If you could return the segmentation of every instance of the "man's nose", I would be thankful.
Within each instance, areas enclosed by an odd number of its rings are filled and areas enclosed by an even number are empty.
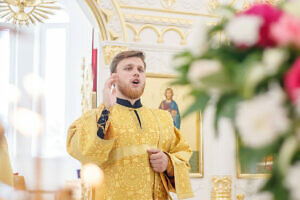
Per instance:
[[[138,69],[136,69],[138,68],[134,69],[133,73],[135,73],[132,75],[136,76],[139,76],[140,73]]]

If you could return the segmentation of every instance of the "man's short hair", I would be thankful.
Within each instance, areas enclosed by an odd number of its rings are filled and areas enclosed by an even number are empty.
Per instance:
[[[111,73],[112,73],[116,72],[117,66],[121,60],[122,61],[124,59],[132,57],[136,57],[140,58],[143,62],[144,63],[144,67],[146,70],[145,56],[143,52],[141,51],[136,51],[130,50],[132,51],[123,51],[117,54],[113,59],[111,63],[110,68]]]

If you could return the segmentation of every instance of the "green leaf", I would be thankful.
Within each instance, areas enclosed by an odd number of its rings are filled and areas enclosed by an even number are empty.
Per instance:
[[[236,110],[236,104],[242,100],[242,98],[234,93],[224,93],[218,100],[216,106],[216,115],[215,117],[214,126],[217,134],[218,132],[218,123],[220,119],[220,118],[224,117],[229,118],[233,121],[234,121]]]
[[[274,159],[272,174],[268,181],[265,184],[261,189],[261,191],[268,191],[272,193],[274,198],[274,200],[287,200],[291,199],[290,196],[290,192],[285,188],[284,183],[284,177],[279,171],[278,164],[276,159]]]
[[[196,97],[196,99],[192,105],[184,112],[183,117],[183,118],[195,111],[201,110],[202,111],[204,110],[210,98],[210,96],[204,92],[199,93]]]
[[[222,91],[228,91],[232,90],[233,86],[232,87],[231,81],[224,72],[225,71],[221,71],[216,73],[215,73],[201,78],[200,81],[203,85],[204,88],[216,88]]]

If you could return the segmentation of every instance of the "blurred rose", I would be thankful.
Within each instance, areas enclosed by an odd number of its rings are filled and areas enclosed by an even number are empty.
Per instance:
[[[292,102],[296,103],[298,95],[297,94],[300,88],[300,57],[299,57],[290,69],[285,75],[284,80],[284,85],[287,92]]]
[[[260,35],[258,43],[259,46],[264,47],[274,46],[276,44],[270,36],[270,28],[273,23],[278,21],[283,12],[280,10],[268,4],[258,4],[253,6],[249,9],[242,13],[240,14],[243,15],[252,15],[259,16],[263,19],[263,23],[261,27],[260,28]]]
[[[284,46],[290,45],[290,44],[294,45],[299,48],[300,48],[300,19],[290,15],[284,14],[277,23],[273,24],[271,28],[271,37],[275,40],[277,44]]]

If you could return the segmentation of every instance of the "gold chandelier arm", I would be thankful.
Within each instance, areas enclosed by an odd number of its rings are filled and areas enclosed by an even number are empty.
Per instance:
[[[29,18],[32,24],[35,24],[35,22],[33,18],[29,15]]]
[[[4,9],[0,9],[0,12],[10,11],[10,9],[8,8]]]
[[[35,9],[35,10],[40,12],[52,15],[54,15],[54,13],[50,11],[45,10],[38,8]]]
[[[0,18],[3,18],[12,13],[8,12],[6,13],[5,13],[1,15],[0,14]]]
[[[41,4],[52,4],[56,3],[56,0],[51,0],[53,1],[46,1]]]
[[[46,5],[40,5],[37,7],[41,8],[54,9],[59,10],[62,8],[58,6],[54,6],[50,5],[52,6]]]
[[[36,14],[45,19],[48,19],[48,16],[45,15],[36,11],[35,9],[32,13]]]
[[[35,19],[41,23],[43,23],[43,21],[33,13],[32,14],[32,15],[34,18]]]

